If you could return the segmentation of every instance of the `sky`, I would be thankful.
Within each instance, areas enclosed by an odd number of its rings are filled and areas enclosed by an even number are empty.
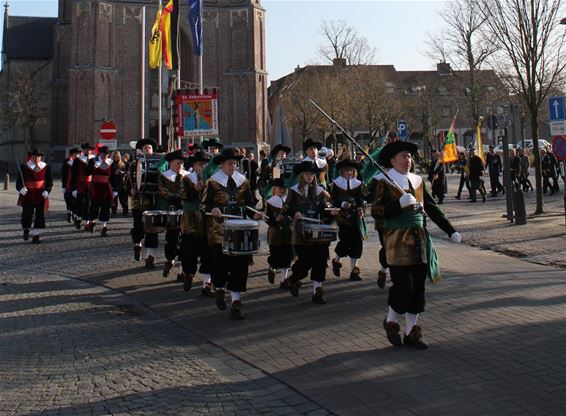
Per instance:
[[[262,4],[266,11],[266,42],[267,68],[270,80],[278,79],[294,70],[297,65],[303,66],[317,62],[317,50],[323,39],[318,30],[322,21],[345,20],[349,25],[357,28],[360,35],[366,37],[370,45],[377,49],[376,64],[393,64],[399,70],[423,70],[432,69],[436,63],[425,55],[427,33],[434,33],[441,24],[438,13],[448,0],[391,0],[387,1],[323,0],[300,1],[284,0],[263,0]],[[57,0],[8,0],[10,5],[9,15],[46,16],[57,16]]]

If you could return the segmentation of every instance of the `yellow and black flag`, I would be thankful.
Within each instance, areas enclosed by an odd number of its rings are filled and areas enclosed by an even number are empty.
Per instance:
[[[167,69],[178,69],[178,15],[179,8],[178,4],[178,0],[170,0],[163,9],[158,10],[155,22],[152,29],[152,35],[149,46],[149,64],[150,68],[154,69],[159,67],[162,60]]]

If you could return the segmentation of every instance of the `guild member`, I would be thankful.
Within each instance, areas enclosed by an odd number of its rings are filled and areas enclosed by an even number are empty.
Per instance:
[[[215,173],[219,170],[219,165],[213,162],[212,158],[216,156],[220,151],[223,147],[223,145],[218,137],[217,138],[207,139],[203,140],[201,144],[202,148],[206,151],[211,158],[209,162],[205,167],[202,173],[203,179],[205,182]]]
[[[322,147],[322,143],[313,140],[309,138],[303,144],[303,149],[307,156],[302,161],[310,161],[316,164],[319,170],[317,181],[326,190],[329,169],[328,164],[326,159],[318,156],[318,152]]]
[[[425,212],[439,228],[448,234],[453,242],[461,243],[461,235],[455,231],[426,188],[423,179],[419,176],[409,172],[413,156],[419,148],[413,143],[401,141],[395,141],[383,147],[379,157],[381,165],[389,169],[387,173],[391,179],[403,189],[404,194],[383,174],[377,182],[375,193],[375,213],[383,222],[385,251],[391,275],[392,286],[390,287],[388,300],[389,312],[383,323],[389,341],[395,346],[405,345],[426,350],[427,344],[423,341],[421,328],[417,324],[418,315],[424,311],[425,303],[425,283],[427,276],[433,281],[439,280],[438,260],[425,224]],[[402,341],[400,335],[400,327],[398,321],[405,314],[405,334]]]
[[[182,267],[183,290],[187,291],[191,289],[194,277],[197,271],[197,266],[200,258],[200,265],[199,272],[202,276],[203,283],[201,294],[207,297],[214,297],[211,280],[208,244],[206,234],[206,225],[203,212],[200,206],[205,184],[202,179],[202,171],[210,157],[203,151],[197,151],[186,160],[191,172],[182,178],[184,190],[182,194],[183,202],[183,215],[181,225],[181,237],[180,256]]]
[[[129,205],[132,213],[133,221],[133,227],[130,232],[134,246],[134,258],[137,262],[141,259],[142,249],[142,240],[146,250],[145,267],[150,268],[155,268],[155,258],[157,254],[158,240],[158,234],[144,231],[143,212],[152,210],[155,204],[157,195],[156,193],[152,193],[147,189],[138,189],[137,182],[142,182],[142,178],[138,178],[138,166],[144,159],[152,157],[157,146],[156,142],[151,139],[140,139],[136,144],[136,150],[138,153],[138,159],[131,163],[129,168],[129,172],[126,178],[124,186],[125,191],[130,197]],[[158,171],[151,172],[147,171],[143,172],[146,182],[154,182],[157,184]],[[154,179],[149,178],[151,175]]]
[[[107,225],[110,218],[110,212],[113,201],[117,196],[116,187],[116,183],[117,177],[112,157],[107,146],[101,146],[98,150],[98,158],[94,159],[90,159],[88,172],[92,175],[92,180],[90,186],[90,214],[85,229],[93,234],[97,218],[102,224],[101,236],[107,236],[108,229]]]
[[[269,283],[274,284],[276,274],[279,269],[280,284],[280,288],[286,288],[284,283],[288,276],[288,272],[293,258],[293,249],[291,245],[291,225],[288,217],[282,215],[282,211],[286,198],[286,187],[282,178],[272,179],[271,184],[271,196],[266,202],[266,212],[268,228],[267,237],[269,248],[269,256],[267,260],[269,265],[268,276]]]
[[[345,159],[337,163],[336,168],[340,175],[334,180],[331,189],[332,203],[334,207],[340,208],[340,212],[336,219],[339,229],[338,237],[339,239],[335,249],[336,256],[332,261],[333,272],[336,277],[340,277],[341,259],[349,256],[351,265],[349,280],[356,281],[361,280],[358,264],[362,254],[363,246],[363,240],[366,236],[365,227],[363,220],[364,211],[363,190],[362,182],[356,176],[357,163],[349,159]]]
[[[330,211],[325,210],[329,204],[329,195],[316,181],[316,177],[320,172],[319,167],[312,161],[303,161],[298,166],[297,171],[299,175],[298,183],[291,188],[284,205],[283,213],[294,220],[292,239],[292,244],[297,257],[292,266],[292,274],[285,282],[294,297],[298,297],[302,279],[308,276],[310,270],[313,283],[312,302],[316,304],[326,304],[322,284],[325,280],[327,263],[329,256],[329,242],[305,241],[301,228],[303,217],[314,219],[328,219]],[[336,215],[338,210],[333,210],[332,214]]]
[[[91,173],[89,171],[89,161],[95,157],[94,153],[94,147],[88,143],[84,143],[81,147],[84,152],[76,158],[73,163],[71,173],[71,181],[72,195],[75,199],[75,219],[74,223],[76,228],[80,230],[82,218],[87,219],[89,214],[89,198],[90,186],[92,179]]]
[[[158,179],[158,187],[160,199],[159,204],[162,209],[168,211],[179,211],[182,207],[182,199],[183,187],[182,178],[189,173],[183,169],[185,156],[181,150],[177,150],[166,154],[165,159],[169,164],[169,169],[161,174]],[[175,266],[175,258],[178,254],[179,230],[171,228],[166,230],[166,243],[164,248],[166,260],[163,272],[163,277],[168,277],[170,270]]]
[[[428,178],[431,183],[432,196],[438,198],[438,203],[441,204],[443,203],[446,187],[446,179],[444,169],[444,165],[441,161],[440,154],[436,149],[432,149],[432,159],[428,174]]]
[[[253,202],[249,183],[244,176],[236,171],[241,156],[236,155],[233,149],[224,149],[220,154],[213,158],[213,162],[219,165],[220,169],[207,181],[203,198],[203,202],[206,212],[213,216],[207,219],[207,233],[211,262],[212,280],[215,290],[216,304],[219,310],[225,310],[227,306],[225,299],[225,290],[229,290],[231,294],[231,317],[235,320],[240,320],[244,318],[241,309],[241,292],[246,292],[248,273],[248,266],[251,256],[247,255],[239,256],[230,256],[223,253],[222,247],[224,239],[223,214],[243,216],[246,206],[251,206]],[[263,215],[255,213],[252,218],[260,219]]]
[[[45,154],[37,149],[34,149],[28,153],[29,160],[20,166],[20,174],[17,179],[16,184],[16,188],[19,193],[18,205],[22,207],[21,223],[23,228],[23,239],[27,241],[29,239],[30,229],[32,234],[32,243],[38,244],[41,230],[45,228],[45,209],[48,203],[48,197],[53,185],[50,166],[42,160]]]
[[[72,223],[74,218],[74,199],[72,193],[71,183],[72,175],[72,167],[75,159],[80,155],[81,151],[74,147],[69,149],[67,158],[63,161],[61,169],[61,176],[62,190],[67,211],[67,222]]]
[[[269,156],[269,161],[261,164],[258,186],[260,194],[264,200],[264,207],[265,205],[265,200],[271,196],[269,193],[270,189],[270,180],[275,179],[282,178],[284,173],[284,168],[283,166],[284,160],[291,151],[290,147],[278,144],[271,149]]]

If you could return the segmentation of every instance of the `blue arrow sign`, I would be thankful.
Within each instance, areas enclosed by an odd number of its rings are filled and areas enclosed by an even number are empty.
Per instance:
[[[565,120],[565,116],[564,97],[562,96],[555,97],[549,97],[549,116],[550,122],[563,121]]]
[[[400,140],[407,140],[408,136],[408,129],[407,122],[404,120],[399,120],[397,123],[397,135]]]

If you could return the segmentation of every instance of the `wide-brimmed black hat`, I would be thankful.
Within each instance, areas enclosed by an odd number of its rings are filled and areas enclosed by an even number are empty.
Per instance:
[[[416,144],[406,141],[395,141],[385,145],[382,149],[379,155],[379,162],[383,167],[390,168],[392,167],[390,160],[392,158],[399,153],[403,151],[409,151],[412,155],[416,155],[418,151],[418,147]]]
[[[145,138],[137,141],[136,145],[136,149],[139,150],[140,150],[146,145],[151,145],[154,150],[156,150],[157,146],[157,144],[153,139]]]
[[[302,161],[301,163],[295,166],[296,173],[307,172],[311,172],[316,173],[320,172],[320,170],[318,166],[312,161]]]
[[[98,152],[99,154],[102,153],[107,154],[109,153],[109,149],[108,146],[101,146],[98,148]]]
[[[319,150],[323,147],[321,146],[323,146],[321,142],[314,141],[313,139],[309,138],[303,142],[303,151],[305,151],[310,147],[316,147],[318,151]]]
[[[218,147],[216,148],[222,149],[224,146],[221,142],[220,138],[216,137],[214,138],[206,139],[202,141],[202,146],[205,150],[206,149],[210,147]]]
[[[283,179],[281,178],[274,178],[276,179],[272,179],[269,184],[270,187],[279,187],[283,188],[286,187],[286,186]]]
[[[96,147],[90,144],[91,143],[86,142],[81,145],[81,148],[84,150],[94,150],[95,148]]]
[[[45,156],[45,153],[36,148],[35,148],[31,150],[33,151],[28,152],[28,156]]]
[[[195,163],[198,162],[207,162],[211,159],[210,158],[204,151],[201,150],[196,152],[192,155],[187,158],[188,165],[191,166]]]
[[[165,160],[169,162],[176,160],[185,160],[185,156],[183,152],[180,150],[175,150],[177,151],[170,152],[165,155]]]
[[[68,150],[68,155],[72,155],[76,154],[81,153],[81,150],[75,147],[72,148]]]
[[[270,150],[270,157],[273,158],[276,156],[279,151],[283,151],[287,154],[289,154],[291,152],[291,148],[282,144],[278,144]]]
[[[244,157],[241,155],[237,154],[233,148],[228,148],[224,149],[217,155],[213,158],[213,162],[216,164],[220,164],[228,160],[234,160],[239,161]]]
[[[345,159],[341,161],[336,164],[336,169],[340,170],[344,168],[354,168],[354,169],[358,167],[358,163],[348,158]]]

